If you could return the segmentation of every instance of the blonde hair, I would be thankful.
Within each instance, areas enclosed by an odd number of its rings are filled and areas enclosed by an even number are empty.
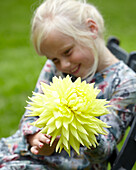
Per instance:
[[[87,25],[86,23],[88,18],[92,19],[96,24],[98,28],[98,38],[103,39],[104,23],[103,19],[97,8],[90,4],[87,4],[85,0],[46,0],[39,6],[35,12],[32,23],[32,39],[34,46],[36,50],[39,55],[43,55],[41,49],[41,45],[44,39],[48,38],[48,33],[49,33],[53,30],[57,30],[66,35],[71,37],[77,42],[84,46],[86,46],[92,49],[94,53],[95,57],[95,60],[94,65],[91,72],[95,72],[98,64],[97,43],[91,38],[93,33],[88,29],[87,30]]]

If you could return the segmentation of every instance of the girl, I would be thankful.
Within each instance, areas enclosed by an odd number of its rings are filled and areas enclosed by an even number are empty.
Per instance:
[[[55,147],[60,137],[57,137],[52,147],[49,146],[51,137],[41,133],[39,129],[30,125],[30,122],[36,121],[37,117],[25,117],[28,113],[27,109],[21,121],[19,130],[12,136],[6,139],[3,138],[0,143],[1,155],[0,153],[1,167],[3,169],[80,169],[107,169],[108,158],[112,153],[117,144],[121,139],[124,134],[126,129],[134,114],[136,106],[136,74],[122,62],[117,59],[106,47],[103,36],[104,28],[104,22],[102,17],[98,10],[93,5],[77,0],[46,0],[36,10],[32,23],[32,40],[35,48],[38,54],[47,57],[47,61],[40,75],[35,91],[42,93],[40,86],[40,82],[43,81],[48,84],[51,82],[54,76],[59,76],[64,77],[69,73],[72,77],[73,82],[78,76],[89,83],[95,82],[95,86],[102,90],[98,97],[109,100],[112,107],[109,109],[112,114],[101,116],[100,119],[112,127],[112,128],[106,130],[110,133],[106,136],[100,134],[97,138],[99,145],[95,148],[88,149],[85,147],[80,147],[80,155],[77,155],[71,147],[71,157],[63,150],[60,154],[55,152]]]

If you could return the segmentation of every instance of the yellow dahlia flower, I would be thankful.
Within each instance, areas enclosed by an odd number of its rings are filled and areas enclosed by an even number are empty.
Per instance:
[[[81,79],[79,78],[73,83],[68,75],[67,77],[63,79],[60,76],[59,78],[55,77],[53,78],[53,82],[48,85],[44,83],[41,83],[41,87],[43,92],[43,94],[33,92],[33,97],[29,98],[32,102],[28,102],[31,106],[26,108],[30,110],[30,116],[39,116],[39,118],[31,124],[37,127],[42,128],[41,132],[52,136],[50,145],[52,145],[56,137],[60,135],[60,138],[57,144],[56,149],[56,153],[59,149],[59,153],[64,148],[70,156],[70,146],[72,146],[75,151],[79,154],[79,150],[80,144],[89,148],[92,146],[96,147],[97,142],[96,135],[101,134],[107,134],[103,127],[109,128],[106,124],[96,117],[109,113],[107,109],[108,105],[106,100],[102,99],[96,99],[97,95],[101,91],[96,88],[94,88],[94,84],[87,84],[86,81],[81,82]]]

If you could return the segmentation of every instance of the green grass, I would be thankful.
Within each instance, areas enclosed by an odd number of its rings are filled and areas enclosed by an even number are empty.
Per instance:
[[[39,57],[35,52],[30,41],[30,30],[31,24],[30,24],[34,9],[37,7],[40,2],[37,0],[36,1],[32,0],[5,0],[0,3],[0,61],[0,137],[6,137],[12,134],[16,131],[18,127],[19,121],[25,110],[26,102],[28,96],[31,96],[31,93],[35,86],[38,76],[43,65],[46,59],[43,57]],[[105,20],[106,29],[105,38],[106,39],[111,35],[119,37],[121,41],[121,46],[129,52],[136,50],[135,46],[136,40],[135,29],[136,29],[135,25],[136,11],[135,13],[136,2],[135,0],[131,0],[131,2],[128,0],[125,1],[121,0],[107,1],[109,0],[93,0],[89,2],[91,2],[98,7],[102,14]],[[122,143],[119,146],[121,149]]]
[[[24,108],[26,105],[27,95],[31,96],[31,93],[35,86],[38,76],[43,65],[46,59],[38,56],[37,56],[31,44],[30,39],[30,29],[31,25],[30,24],[33,12],[35,8],[39,2],[31,0],[28,1],[24,0],[7,0],[1,1],[0,10],[0,24],[1,22],[0,31],[0,137],[6,137],[14,133],[18,127],[19,121],[21,117],[25,110]]]

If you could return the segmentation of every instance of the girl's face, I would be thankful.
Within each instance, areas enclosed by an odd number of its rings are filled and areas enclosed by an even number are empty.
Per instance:
[[[57,69],[62,72],[65,73],[73,75],[76,77],[80,77],[83,78],[90,72],[92,67],[94,63],[94,56],[92,52],[88,47],[84,47],[75,42],[76,41],[72,38],[63,34],[58,31],[53,31],[48,35],[47,39],[45,39],[41,45],[41,50],[42,52],[47,58],[52,60],[56,66]]]

